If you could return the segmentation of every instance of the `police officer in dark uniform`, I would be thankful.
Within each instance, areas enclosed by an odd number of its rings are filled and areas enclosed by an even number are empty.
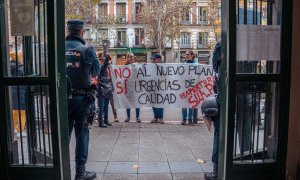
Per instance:
[[[67,26],[68,34],[66,38],[65,44],[66,52],[65,56],[66,60],[66,66],[69,84],[68,91],[69,98],[68,103],[69,138],[70,137],[74,126],[75,130],[76,144],[75,156],[76,166],[76,171],[75,180],[86,180],[93,179],[97,176],[95,172],[89,172],[85,170],[85,165],[88,157],[89,137],[89,131],[87,118],[91,105],[94,101],[91,88],[92,85],[91,80],[92,77],[96,77],[98,75],[100,67],[95,51],[92,46],[87,46],[85,41],[82,37],[83,33],[83,28],[84,22],[80,20],[75,19],[67,21]]]
[[[208,172],[204,173],[204,179],[207,180],[217,180],[218,178],[218,164],[219,144],[219,131],[220,117],[219,113],[215,113],[218,112],[220,108],[219,93],[219,77],[215,77],[214,91],[216,95],[216,98],[209,98],[205,99],[208,101],[204,102],[203,103],[201,109],[205,116],[210,117],[213,122],[214,126],[214,132],[213,147],[212,154],[213,172]],[[219,41],[216,45],[214,51],[212,61],[213,69],[215,73],[219,74],[219,67],[222,59],[221,58],[221,41]]]

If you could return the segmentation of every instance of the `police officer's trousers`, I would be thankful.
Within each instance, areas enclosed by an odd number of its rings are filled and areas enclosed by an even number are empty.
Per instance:
[[[86,164],[88,156],[89,138],[89,132],[88,123],[85,116],[87,115],[90,102],[86,100],[86,96],[73,96],[72,99],[69,99],[68,104],[68,110],[69,132],[69,141],[71,138],[71,133],[72,135],[73,126],[75,129],[75,133],[76,143],[75,156],[76,166],[80,166]]]

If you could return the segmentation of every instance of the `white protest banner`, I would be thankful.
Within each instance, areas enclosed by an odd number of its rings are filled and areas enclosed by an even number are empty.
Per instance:
[[[200,64],[154,64],[134,64],[119,66],[111,65],[111,76],[115,88],[114,95],[114,103],[117,108],[127,108],[150,107],[162,107],[191,108],[196,108],[200,106],[204,99],[213,95],[213,90],[214,74],[212,66]]]

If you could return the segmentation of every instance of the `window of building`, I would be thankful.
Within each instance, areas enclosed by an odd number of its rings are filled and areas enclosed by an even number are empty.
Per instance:
[[[205,6],[199,6],[198,9],[198,19],[199,23],[202,23],[207,21],[208,10],[206,9],[209,9]]]
[[[147,61],[147,54],[145,53],[137,53],[133,54],[135,55],[135,61],[138,63],[146,63]]]
[[[181,41],[180,39],[181,44],[180,44],[182,48],[190,48],[191,46],[191,38],[190,33],[181,33]]]
[[[198,48],[203,48],[207,46],[208,42],[208,33],[206,32],[199,32],[198,39]]]
[[[144,43],[144,29],[140,28],[136,28],[135,31],[135,46],[140,46],[144,45],[145,41]]]
[[[98,29],[97,34],[96,41],[98,42],[95,42],[99,45],[102,45],[102,40],[107,40],[108,38],[108,30],[106,29]]]
[[[108,8],[107,3],[102,3],[98,4],[98,17],[97,22],[100,23],[106,23],[106,22],[108,15]]]
[[[184,17],[183,24],[186,25],[187,25],[191,23],[190,16],[190,12],[189,11],[187,12],[186,13]]]
[[[108,8],[107,3],[100,3],[98,6],[98,16],[101,17],[106,17],[108,14]]]
[[[198,62],[201,64],[209,64],[210,52],[208,51],[198,51],[198,56],[197,54],[198,60]]]
[[[126,17],[126,3],[116,3],[116,10],[117,12],[116,13],[117,17]]]
[[[117,41],[116,43],[117,47],[125,47],[127,46],[127,42],[126,29],[118,29],[117,32]]]
[[[135,3],[135,11],[134,22],[136,23],[140,23],[141,19],[142,4],[140,3]]]

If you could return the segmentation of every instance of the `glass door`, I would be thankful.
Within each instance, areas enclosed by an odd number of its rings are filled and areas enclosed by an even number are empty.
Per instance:
[[[285,163],[287,140],[289,88],[291,37],[291,17],[290,2],[279,0],[231,0],[222,2],[222,28],[222,43],[221,84],[221,137],[221,144],[219,164],[219,177],[227,179],[284,179],[285,173]]]
[[[69,145],[68,140],[67,115],[62,113],[67,110],[66,97],[65,68],[64,53],[64,17],[64,1],[60,2],[43,0],[26,0],[22,1],[14,0],[0,0],[0,32],[1,48],[0,55],[1,59],[0,64],[0,113],[1,129],[0,133],[1,165],[1,169],[6,173],[1,173],[0,179],[70,179]]]

